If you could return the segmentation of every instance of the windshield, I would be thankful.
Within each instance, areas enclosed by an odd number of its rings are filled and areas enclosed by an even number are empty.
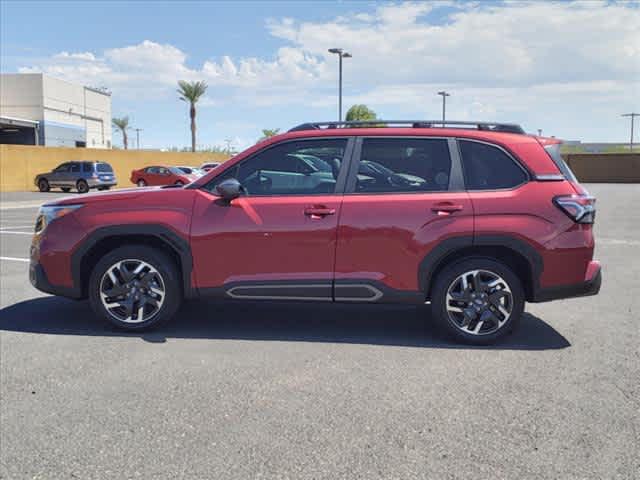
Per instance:
[[[106,163],[97,163],[96,166],[96,170],[99,172],[113,172],[112,166]]]
[[[174,174],[180,176],[185,175],[185,172],[180,169],[181,168],[175,167],[168,167],[169,171]]]
[[[190,174],[194,173],[192,168],[188,167],[178,167],[178,169],[182,171],[182,172],[186,174]]]

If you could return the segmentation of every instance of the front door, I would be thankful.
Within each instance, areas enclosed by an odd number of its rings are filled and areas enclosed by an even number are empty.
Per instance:
[[[433,250],[453,242],[459,247],[472,244],[474,225],[473,207],[468,194],[464,191],[461,167],[454,141],[440,138],[418,137],[374,137],[359,139],[356,145],[357,166],[347,185],[340,217],[335,274],[335,300],[340,301],[378,301],[420,303],[425,301],[424,283],[432,267],[428,260]]]
[[[198,287],[208,293],[217,293],[228,298],[263,299],[307,299],[331,301],[338,221],[342,200],[342,187],[347,171],[342,168],[351,151],[351,140],[344,138],[291,141],[280,143],[260,151],[223,171],[197,194],[192,222],[191,239],[195,281]],[[246,190],[246,194],[226,204],[215,192],[215,185],[227,178],[237,178]]]

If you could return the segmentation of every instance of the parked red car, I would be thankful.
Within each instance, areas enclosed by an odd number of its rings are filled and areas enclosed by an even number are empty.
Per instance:
[[[200,177],[199,175],[186,173],[178,167],[154,166],[149,166],[136,170],[132,171],[130,181],[140,187],[151,186],[180,185],[185,185],[190,183]]]
[[[57,201],[44,205],[38,215],[31,252],[30,281],[42,291],[74,298],[88,298],[97,315],[122,329],[139,330],[152,327],[174,316],[183,298],[210,296],[233,301],[256,300],[431,304],[431,318],[457,340],[480,345],[495,341],[516,327],[526,303],[599,293],[601,265],[593,260],[595,199],[580,185],[560,156],[558,141],[525,134],[518,125],[452,122],[441,128],[437,122],[397,122],[376,120],[374,128],[367,122],[302,125],[254,146],[184,188],[130,190]]]

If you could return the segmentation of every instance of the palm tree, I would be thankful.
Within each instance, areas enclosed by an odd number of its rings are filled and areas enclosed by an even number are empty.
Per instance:
[[[129,116],[125,116],[120,118],[114,117],[112,120],[113,125],[119,129],[122,133],[123,137],[123,145],[125,150],[128,149],[128,138],[126,130],[129,128]]]
[[[177,91],[180,96],[179,98],[184,101],[189,103],[190,107],[191,132],[192,142],[192,151],[196,152],[196,124],[195,120],[196,114],[196,104],[206,91],[208,85],[203,81],[188,82],[181,79],[178,83],[179,87]]]
[[[257,141],[263,141],[269,138],[279,134],[280,130],[280,128],[276,128],[274,129],[262,129],[262,137]]]

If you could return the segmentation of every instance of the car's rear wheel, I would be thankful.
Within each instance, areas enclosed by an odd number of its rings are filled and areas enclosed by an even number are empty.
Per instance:
[[[453,264],[440,272],[435,280],[431,301],[432,314],[443,330],[455,339],[467,343],[479,345],[491,344],[508,334],[518,324],[524,309],[524,294],[521,282],[511,269],[502,263],[486,258],[469,258]]]
[[[127,246],[118,248],[104,256],[94,268],[89,281],[89,299],[92,307],[98,316],[121,329],[139,331],[154,327],[171,318],[179,308],[182,300],[182,291],[179,274],[173,261],[162,252],[152,248],[141,246]]]
[[[84,180],[78,180],[76,184],[76,187],[79,193],[83,194],[89,192],[89,187],[88,183]]]
[[[140,178],[137,182],[137,186],[139,187],[143,187],[147,186],[147,184],[145,180],[141,179]]]
[[[70,192],[71,188],[69,187],[61,187],[61,190],[66,193]]]
[[[38,187],[40,192],[47,192],[50,190],[50,186],[47,180],[43,178],[38,181]]]

